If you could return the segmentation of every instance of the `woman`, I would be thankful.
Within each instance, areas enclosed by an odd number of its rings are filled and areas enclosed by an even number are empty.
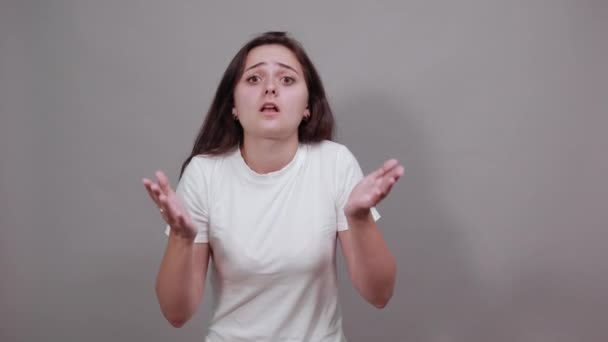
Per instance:
[[[183,163],[179,182],[174,193],[164,172],[156,171],[157,183],[145,178],[143,183],[167,224],[168,241],[156,282],[156,291],[162,313],[170,323],[179,328],[194,314],[202,299],[210,258],[212,262],[209,274],[214,294],[213,310],[205,341],[345,341],[338,298],[335,260],[336,238],[340,244],[353,285],[368,302],[380,309],[386,305],[393,292],[396,270],[395,262],[375,222],[380,217],[375,208],[405,171],[393,158],[364,178],[356,158],[345,146],[331,141],[334,121],[321,81],[312,63],[299,43],[282,32],[267,32],[251,40],[237,53],[224,74],[189,158]]]

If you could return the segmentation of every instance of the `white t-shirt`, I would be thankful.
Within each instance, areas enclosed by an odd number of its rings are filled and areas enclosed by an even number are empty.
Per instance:
[[[206,342],[229,341],[290,341],[341,342],[346,340],[342,331],[342,317],[339,305],[335,258],[337,231],[349,229],[343,209],[351,190],[364,177],[355,156],[344,146],[329,140],[315,144],[300,144],[294,158],[283,168],[275,172],[260,174],[249,168],[238,149],[220,156],[195,156],[185,169],[176,191],[185,204],[198,228],[195,243],[210,243],[212,262],[209,269],[213,301],[213,311],[206,338]],[[372,214],[376,221],[380,216],[373,207]],[[165,234],[170,234],[167,226]]]

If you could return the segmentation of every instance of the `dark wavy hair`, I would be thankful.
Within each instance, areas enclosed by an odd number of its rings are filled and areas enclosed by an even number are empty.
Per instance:
[[[321,80],[312,62],[299,42],[284,32],[269,31],[256,36],[244,45],[233,58],[224,73],[200,130],[195,140],[190,156],[183,162],[180,173],[180,179],[186,167],[194,156],[203,154],[212,155],[219,155],[225,153],[242,144],[243,140],[243,129],[238,120],[234,120],[232,116],[232,109],[234,105],[234,90],[244,71],[245,63],[249,51],[258,46],[275,44],[284,46],[293,52],[303,69],[304,77],[308,91],[308,108],[310,112],[310,118],[301,122],[298,128],[299,141],[303,143],[312,143],[333,139],[335,121]]]

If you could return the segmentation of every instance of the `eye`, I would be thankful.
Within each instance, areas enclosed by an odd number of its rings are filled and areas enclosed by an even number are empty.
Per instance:
[[[290,85],[294,83],[295,81],[296,80],[292,77],[286,76],[282,78],[284,84],[286,85]]]
[[[259,82],[260,81],[260,77],[256,75],[253,75],[249,77],[245,80],[249,83],[253,83],[254,84]]]

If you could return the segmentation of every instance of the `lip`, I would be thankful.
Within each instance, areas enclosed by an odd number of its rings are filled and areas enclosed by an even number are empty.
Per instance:
[[[266,115],[272,115],[277,114],[280,112],[280,108],[279,107],[276,103],[272,102],[264,102],[260,107],[259,111]],[[264,112],[264,107],[266,106],[269,105],[273,106],[278,110],[275,112]]]

